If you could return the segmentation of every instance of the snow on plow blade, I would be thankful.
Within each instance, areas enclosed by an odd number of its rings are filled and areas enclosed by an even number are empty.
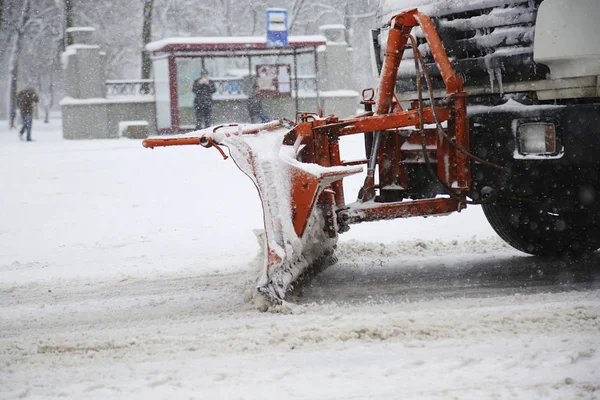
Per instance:
[[[226,160],[227,156],[220,146],[227,147],[234,162],[254,183],[258,190],[262,204],[265,233],[265,259],[263,271],[257,282],[258,291],[274,302],[280,302],[294,281],[311,266],[332,255],[338,238],[334,207],[334,194],[328,187],[331,183],[348,175],[362,172],[362,167],[326,167],[298,162],[299,141],[294,145],[284,145],[284,136],[295,128],[280,121],[273,121],[265,124],[242,125],[230,124],[166,138],[151,138],[144,140],[143,145],[149,148],[179,145],[200,145],[207,148],[215,147]]]

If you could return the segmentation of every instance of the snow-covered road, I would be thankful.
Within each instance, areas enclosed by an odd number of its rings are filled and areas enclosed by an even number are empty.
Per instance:
[[[341,238],[338,263],[292,295],[293,305],[266,313],[258,312],[246,296],[260,253],[252,230],[261,227],[260,204],[250,181],[215,152],[197,148],[144,150],[137,141],[121,140],[71,142],[60,139],[60,119],[47,125],[34,121],[34,143],[20,143],[0,120],[0,398],[149,399],[245,399],[268,398],[329,399],[489,399],[600,399],[600,253],[575,263],[535,259],[513,250],[497,239],[477,207],[447,217],[383,222],[355,226]]]

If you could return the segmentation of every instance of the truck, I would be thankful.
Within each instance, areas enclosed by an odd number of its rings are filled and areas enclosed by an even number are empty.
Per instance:
[[[578,257],[600,249],[600,42],[596,38],[600,3],[596,0],[441,0],[381,0],[380,15],[384,24],[371,32],[372,64],[380,79],[377,87],[362,90],[363,111],[345,119],[319,111],[297,113],[295,122],[282,119],[254,125],[229,123],[182,135],[146,139],[142,145],[150,148],[180,145],[197,145],[218,150],[224,158],[230,157],[257,187],[264,212],[264,267],[256,280],[257,292],[272,303],[280,303],[301,277],[334,261],[337,238],[355,224],[386,219],[448,215],[473,205],[481,206],[493,229],[510,245],[523,252],[537,256]],[[347,159],[339,143],[343,138],[355,135],[363,136],[364,158]],[[346,202],[343,181],[347,176],[364,173],[364,182],[354,202]]]
[[[600,2],[593,0],[539,0],[405,1],[381,0],[379,11],[384,19],[406,9],[406,5],[417,6],[431,17],[454,69],[464,81],[468,95],[467,108],[469,116],[470,148],[473,154],[509,169],[509,173],[500,177],[496,169],[475,161],[471,164],[472,187],[469,196],[477,201],[493,191],[495,200],[481,203],[484,213],[494,230],[510,245],[523,252],[540,256],[574,255],[594,251],[600,247],[600,102],[600,49],[598,19],[600,15]],[[416,82],[409,62],[399,71],[396,84],[399,101],[416,100]],[[423,35],[417,33],[417,43],[422,49],[438,98],[443,84]],[[415,192],[440,192],[435,182],[415,180]],[[388,23],[374,31],[374,48],[381,50]],[[376,65],[381,66],[381,51],[373,55]],[[425,171],[414,171],[417,176],[426,176]]]

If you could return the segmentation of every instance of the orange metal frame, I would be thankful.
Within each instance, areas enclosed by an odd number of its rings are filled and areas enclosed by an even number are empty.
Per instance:
[[[371,135],[371,139],[367,141],[367,147],[372,146],[372,136],[376,131],[381,133],[381,144],[377,152],[378,184],[375,183],[374,171],[368,171],[362,190],[362,195],[356,203],[348,205],[344,202],[342,180],[331,183],[339,219],[347,224],[404,217],[443,214],[461,210],[466,204],[466,194],[470,188],[470,164],[468,158],[448,142],[452,140],[459,147],[469,149],[468,120],[466,110],[466,96],[461,79],[454,71],[432,22],[426,15],[414,9],[391,18],[385,58],[376,95],[378,99],[364,98],[363,104],[376,104],[376,113],[366,111],[363,116],[342,120],[332,116],[321,120],[312,118],[308,115],[301,116],[302,121],[287,136],[285,142],[290,144],[300,139],[305,146],[300,156],[301,161],[315,163],[324,166],[334,166],[367,164],[369,160],[345,162],[340,158],[339,138],[346,135],[360,134]],[[447,90],[445,106],[433,106],[419,109],[415,103],[410,110],[402,110],[394,95],[397,72],[411,29],[417,25],[421,26]],[[437,173],[441,182],[452,190],[449,198],[436,198],[385,203],[374,200],[376,189],[394,185],[406,188],[408,181],[407,165],[415,162],[415,150],[402,150],[403,143],[420,144],[422,131],[424,135],[428,153],[437,167]],[[449,126],[444,129],[445,135],[439,134],[439,129],[426,129],[421,125],[434,123],[447,120]],[[413,126],[418,129],[404,130],[400,133],[400,128]],[[319,204],[327,203],[325,196]]]
[[[346,224],[403,217],[442,214],[459,211],[466,206],[466,195],[471,187],[469,158],[456,148],[469,149],[468,120],[466,110],[466,96],[461,79],[454,71],[432,21],[424,14],[415,9],[394,16],[390,21],[390,28],[383,66],[377,91],[366,89],[363,94],[366,113],[353,118],[341,120],[334,116],[322,118],[310,113],[299,114],[297,124],[284,138],[284,145],[304,145],[297,155],[299,161],[329,167],[369,164],[367,175],[357,202],[347,205],[344,198],[342,178],[354,172],[315,176],[296,169],[292,170],[292,188],[291,193],[294,227],[298,237],[302,237],[314,207],[318,207],[325,218],[325,229],[335,236],[342,222]],[[432,98],[430,108],[414,103],[409,110],[403,110],[395,99],[395,85],[399,65],[412,28],[417,26],[421,27],[446,87],[447,96],[443,105],[436,106]],[[408,165],[424,161],[418,157],[423,153],[422,149],[403,150],[403,144],[421,144],[423,138],[426,146],[426,153],[436,165],[438,180],[449,190],[448,197],[405,201],[383,202],[375,196],[377,190],[387,186],[408,187]],[[349,162],[343,161],[340,154],[339,137],[364,133],[367,159]],[[226,159],[225,153],[211,137],[204,136],[197,138],[146,139],[144,147],[179,145],[201,145],[205,147],[216,147]],[[249,134],[282,125],[274,122],[255,129],[245,130],[239,133]],[[377,149],[376,156],[378,171],[376,184],[374,161],[368,159],[373,146]],[[425,129],[424,124],[436,124],[436,129]],[[447,120],[447,129],[438,124]],[[378,141],[378,146],[374,145],[374,136]],[[370,109],[376,104],[375,113]],[[409,130],[403,127],[416,127]]]

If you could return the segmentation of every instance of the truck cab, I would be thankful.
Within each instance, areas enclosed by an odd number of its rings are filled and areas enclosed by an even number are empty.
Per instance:
[[[469,0],[450,1],[416,0],[381,0],[379,9],[382,25],[373,34],[373,66],[380,69],[385,49],[387,24],[393,15],[411,8],[417,8],[432,18],[454,69],[463,80],[468,97],[470,152],[482,159],[504,167],[505,173],[475,160],[471,164],[472,189],[469,195],[473,201],[481,203],[486,217],[496,232],[510,245],[526,253],[543,256],[580,255],[597,250],[600,246],[600,48],[598,21],[600,16],[600,3],[596,0]],[[417,99],[417,81],[411,51],[406,51],[396,79],[396,96],[400,102],[410,103]],[[419,49],[425,58],[433,89],[434,102],[444,101],[444,85],[422,32],[413,30]],[[427,166],[414,165],[410,191],[417,197],[426,193],[430,195],[441,192],[436,182],[428,179]]]

